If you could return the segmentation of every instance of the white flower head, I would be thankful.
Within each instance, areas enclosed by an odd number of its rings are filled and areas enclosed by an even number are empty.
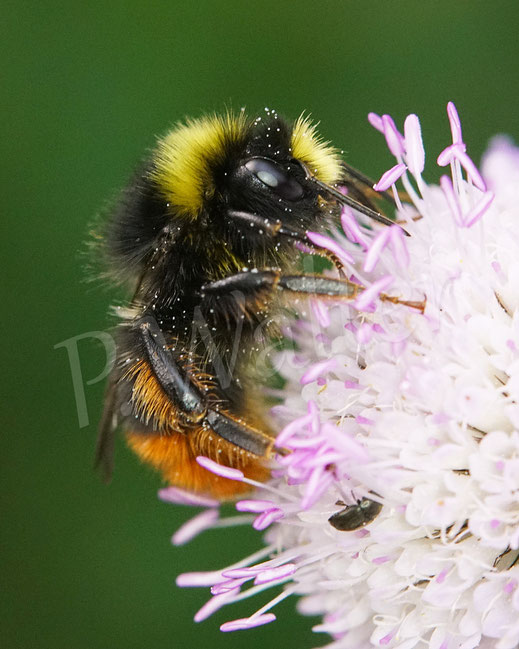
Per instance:
[[[255,513],[254,528],[267,529],[265,547],[227,569],[179,576],[179,586],[211,586],[213,596],[194,618],[200,621],[222,606],[275,586],[282,586],[280,593],[248,618],[225,623],[221,630],[243,629],[274,621],[273,605],[291,594],[299,595],[299,611],[323,617],[313,631],[329,633],[336,649],[375,647],[449,649],[483,646],[510,649],[519,645],[519,150],[503,137],[496,138],[484,158],[481,174],[468,156],[455,106],[447,106],[453,141],[438,157],[438,164],[451,172],[433,187],[422,178],[425,159],[418,118],[410,114],[401,135],[390,116],[369,115],[370,123],[382,133],[397,162],[374,187],[392,192],[397,204],[397,223],[390,228],[366,223],[346,208],[342,216],[342,231],[331,238],[315,233],[316,243],[338,253],[349,277],[363,287],[354,301],[346,304],[313,301],[311,315],[294,322],[291,333],[299,349],[280,353],[279,370],[287,381],[284,403],[278,410],[291,420],[279,434],[277,446],[290,452],[280,455],[272,479],[236,506],[239,511]],[[228,525],[242,518],[218,520],[211,502],[201,503],[210,507],[176,534],[176,542],[183,542],[203,528]],[[199,458],[205,466],[232,479],[243,480],[243,474]],[[401,182],[407,195],[404,205],[395,186]]]

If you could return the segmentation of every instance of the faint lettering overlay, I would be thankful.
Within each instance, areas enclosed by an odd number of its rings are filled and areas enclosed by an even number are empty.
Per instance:
[[[85,386],[90,386],[103,380],[109,375],[114,366],[116,358],[116,344],[112,335],[107,332],[101,331],[91,331],[74,336],[63,341],[55,345],[54,349],[64,348],[67,352],[77,411],[78,423],[80,428],[86,427],[89,423]],[[84,380],[81,364],[79,350],[79,342],[84,340],[93,339],[99,341],[104,348],[106,356],[104,366],[100,372],[93,378]]]

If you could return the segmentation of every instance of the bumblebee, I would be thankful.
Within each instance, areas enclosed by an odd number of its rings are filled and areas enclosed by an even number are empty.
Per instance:
[[[112,473],[115,430],[122,428],[129,445],[141,460],[159,471],[167,483],[224,500],[237,496],[247,485],[215,476],[195,462],[200,454],[224,465],[241,469],[248,478],[265,481],[276,436],[259,406],[261,401],[249,368],[260,350],[258,333],[277,320],[283,300],[306,296],[353,299],[361,287],[340,276],[336,279],[297,271],[302,249],[329,258],[340,270],[340,262],[327,251],[311,244],[307,231],[323,231],[336,221],[344,204],[381,223],[393,223],[375,209],[372,181],[342,162],[337,150],[320,138],[315,127],[305,116],[291,123],[268,109],[262,117],[248,118],[244,113],[207,116],[180,124],[159,141],[117,202],[102,237],[114,279],[124,281],[133,295],[116,329],[117,359],[108,383],[95,458],[107,479]]]

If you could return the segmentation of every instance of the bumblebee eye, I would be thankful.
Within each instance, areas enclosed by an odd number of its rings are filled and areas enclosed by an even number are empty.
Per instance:
[[[248,171],[255,175],[263,184],[271,189],[276,194],[282,198],[289,201],[296,201],[303,197],[304,193],[303,187],[293,178],[287,172],[281,165],[274,161],[264,158],[253,158],[248,161],[244,165]]]

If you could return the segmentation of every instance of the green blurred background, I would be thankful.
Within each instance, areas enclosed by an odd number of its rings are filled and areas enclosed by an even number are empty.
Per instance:
[[[223,636],[217,629],[224,620],[249,614],[263,599],[223,611],[197,627],[191,617],[208,596],[204,590],[177,590],[174,581],[179,572],[220,567],[260,546],[261,536],[247,529],[209,533],[183,548],[171,548],[168,537],[192,512],[158,502],[155,494],[160,482],[119,443],[115,480],[106,488],[91,469],[103,384],[86,386],[89,425],[80,429],[66,350],[53,347],[72,336],[108,328],[107,308],[117,293],[89,281],[82,252],[92,218],[124,183],[147,146],[177,119],[230,105],[255,111],[267,106],[294,117],[304,109],[320,120],[322,133],[346,151],[349,162],[375,177],[393,163],[380,136],[366,124],[367,111],[389,112],[400,122],[409,111],[420,114],[429,158],[429,178],[437,179],[434,158],[450,136],[444,108],[450,98],[459,108],[470,153],[478,160],[490,135],[503,131],[519,137],[518,0],[506,2],[294,0],[246,3],[234,0],[73,2],[17,1],[4,3],[0,31],[2,69],[2,218],[4,253],[3,343],[1,536],[2,546],[0,645],[8,649],[111,649],[242,646],[312,647],[326,640],[309,632],[313,621],[295,616],[293,600],[278,608],[279,622],[257,630]],[[88,338],[79,345],[84,380],[94,378],[105,364],[102,349]]]

